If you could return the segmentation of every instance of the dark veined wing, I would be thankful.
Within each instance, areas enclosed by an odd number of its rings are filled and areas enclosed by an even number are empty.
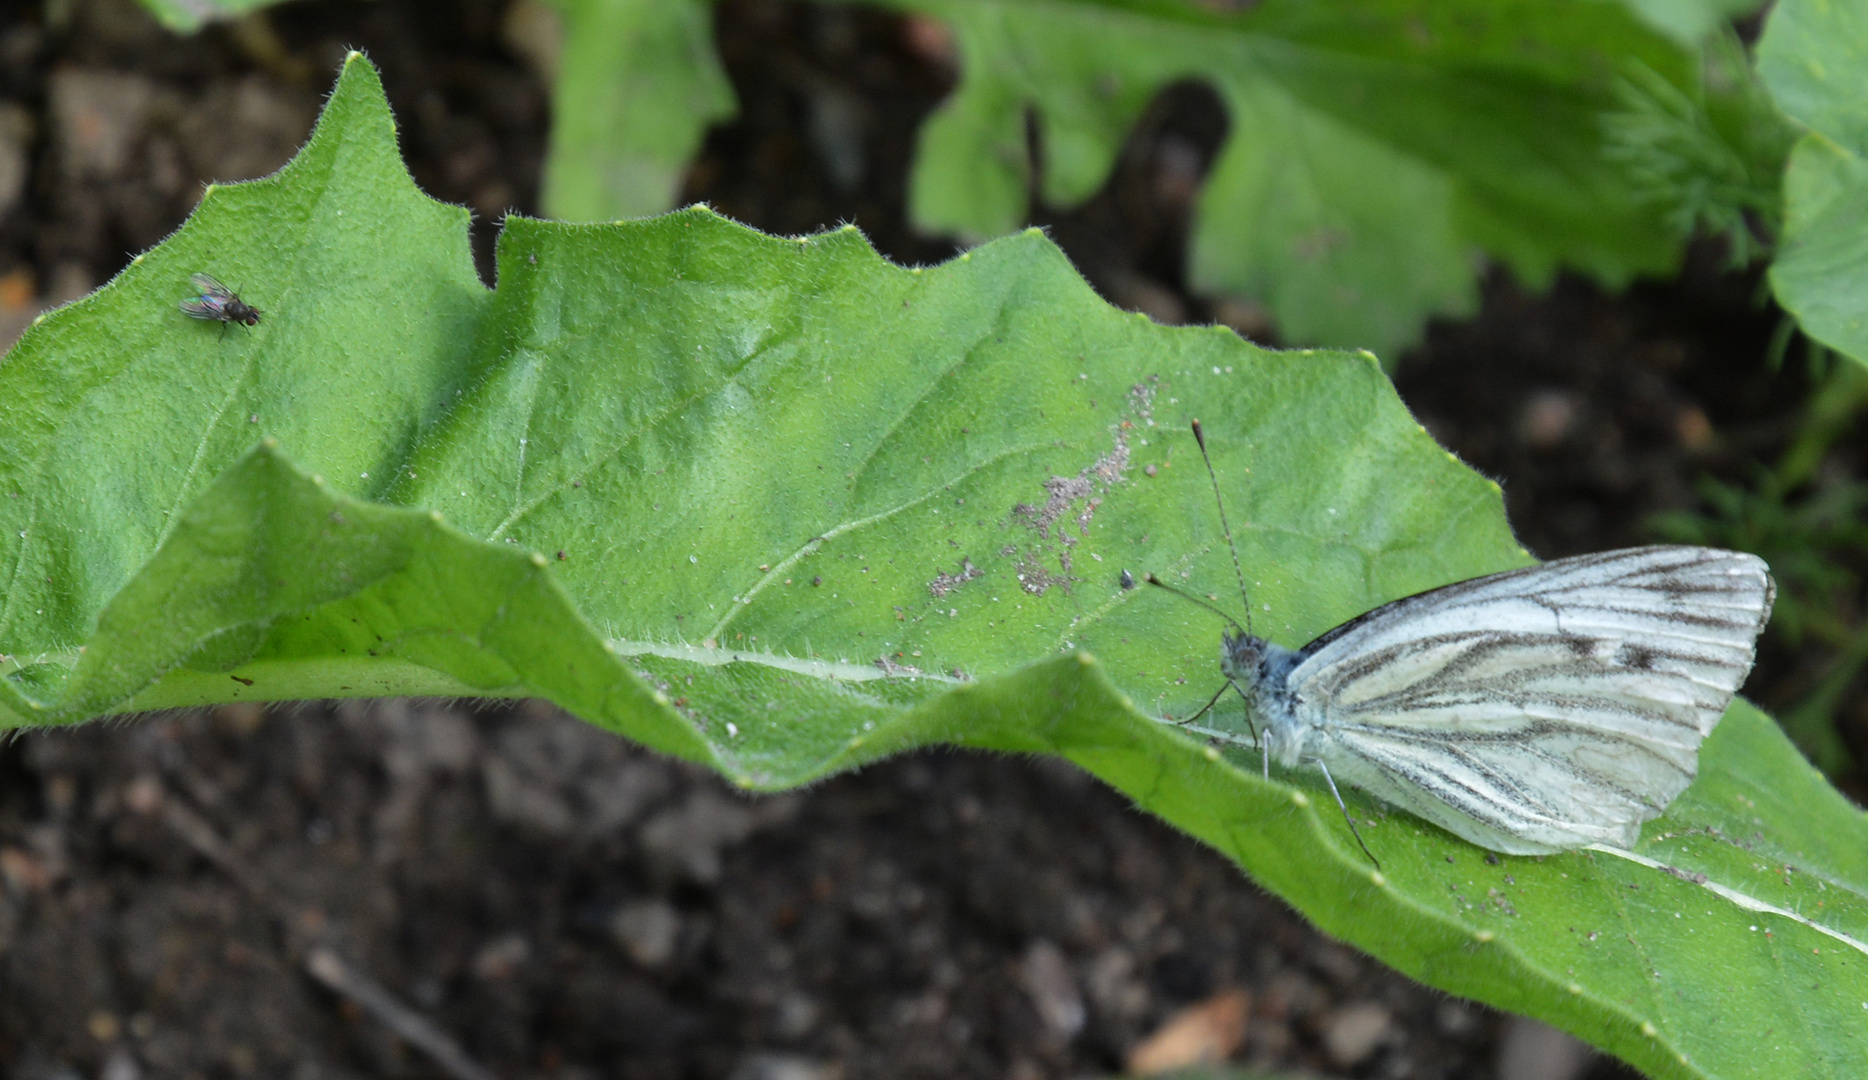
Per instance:
[[[1509,852],[1546,852],[1600,842],[1626,846],[1696,775],[1698,749],[1748,674],[1775,595],[1766,564],[1753,555],[1704,548],[1657,546],[1586,555],[1458,583],[1386,604],[1323,635],[1304,650],[1287,683],[1319,736],[1313,752],[1337,775],[1479,844]]]

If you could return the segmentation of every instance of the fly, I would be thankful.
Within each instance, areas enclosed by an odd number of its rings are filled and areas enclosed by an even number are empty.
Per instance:
[[[230,290],[216,278],[206,273],[198,273],[191,276],[191,283],[198,291],[200,295],[179,301],[180,310],[191,318],[222,323],[224,332],[227,324],[237,323],[250,327],[260,323],[261,311],[245,303],[236,292]]]

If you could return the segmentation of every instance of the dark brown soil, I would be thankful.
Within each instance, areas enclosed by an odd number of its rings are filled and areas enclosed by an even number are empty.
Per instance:
[[[544,707],[387,702],[188,713],[23,736],[0,752],[0,1072],[27,1078],[440,1076],[430,1058],[308,973],[308,958],[328,949],[504,1077],[712,1077],[765,1080],[877,1077],[1086,1077],[1119,1072],[1129,1050],[1177,1010],[1243,989],[1250,1002],[1242,1062],[1365,1078],[1625,1076],[1537,1028],[1427,990],[1324,938],[1216,857],[1059,764],[938,752],[895,761],[787,797],[745,803],[708,775],[646,754]],[[0,3],[0,332],[102,281],[181,222],[205,180],[261,175],[284,161],[303,136],[346,47],[363,47],[382,70],[414,176],[434,196],[475,207],[482,268],[503,210],[535,211],[549,96],[501,39],[506,3],[320,0],[275,8],[268,19],[177,40],[122,1],[55,5]],[[1514,521],[1530,549],[1548,557],[1642,541],[1655,511],[1690,507],[1702,471],[1731,476],[1784,444],[1808,388],[1798,368],[1772,375],[1761,360],[1778,315],[1754,303],[1756,276],[1726,272],[1708,248],[1675,280],[1614,295],[1567,278],[1541,297],[1497,277],[1471,323],[1440,325],[1397,368],[1400,391],[1442,442],[1504,484]],[[954,80],[937,34],[871,8],[728,0],[718,9],[721,44],[743,115],[710,134],[686,193],[765,230],[795,235],[853,221],[898,262],[937,262],[954,246],[913,234],[904,220],[905,178],[916,128]],[[1262,315],[1188,295],[1179,270],[1191,197],[1227,123],[1212,95],[1191,85],[1165,93],[1131,139],[1110,187],[1084,208],[1036,214],[1105,296],[1166,321],[1223,321],[1264,340]],[[9,159],[26,170],[17,198],[6,187]],[[1762,672],[1764,698],[1787,658]]]

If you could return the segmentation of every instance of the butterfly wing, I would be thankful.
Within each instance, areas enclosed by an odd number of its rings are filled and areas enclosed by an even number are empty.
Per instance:
[[[1548,852],[1596,843],[1632,845],[1643,822],[1659,814],[1696,774],[1698,749],[1749,672],[1775,593],[1765,563],[1753,555],[1695,547],[1647,547],[1581,556],[1459,583],[1390,603],[1329,632],[1307,647],[1287,682],[1316,731],[1311,751],[1337,775],[1481,845],[1508,852]]]

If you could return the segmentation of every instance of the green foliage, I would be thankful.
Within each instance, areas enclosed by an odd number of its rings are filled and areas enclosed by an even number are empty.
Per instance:
[[[148,10],[169,30],[184,33],[194,33],[208,23],[236,18],[276,4],[282,0],[141,0],[143,7]]]
[[[11,724],[69,723],[109,712],[239,700],[405,693],[545,696],[592,722],[761,790],[795,785],[886,755],[936,743],[1065,756],[1228,856],[1331,933],[1438,987],[1552,1021],[1662,1077],[1853,1075],[1868,1067],[1858,1013],[1868,994],[1868,823],[1804,763],[1769,719],[1739,703],[1704,746],[1701,776],[1633,850],[1502,859],[1348,793],[1386,873],[1373,872],[1313,776],[1274,778],[1158,719],[1196,709],[1215,685],[1217,618],[1157,590],[1122,590],[1119,570],[1152,571],[1196,589],[1230,581],[1230,564],[1186,423],[1197,404],[1233,511],[1261,630],[1290,645],[1396,595],[1525,562],[1505,523],[1497,488],[1450,458],[1408,415],[1368,354],[1263,351],[1220,329],[1165,329],[1100,302],[1042,235],[1023,233],[922,271],[888,266],[852,228],[796,241],[763,236],[699,210],[621,226],[509,221],[494,293],[473,280],[463,212],[423,198],[396,160],[393,126],[373,70],[353,55],[306,150],[274,179],[212,190],[185,227],[94,295],[45,317],[0,364],[1,715]],[[228,332],[180,316],[188,275],[204,269],[240,285],[266,319]]]
[[[1467,314],[1475,304],[1472,254],[1483,249],[1537,284],[1565,264],[1612,283],[1672,266],[1677,247],[1662,223],[1603,159],[1598,115],[1613,102],[1606,68],[1637,61],[1684,85],[1689,55],[1612,5],[1268,3],[1226,13],[1189,3],[1008,3],[989,0],[899,0],[899,6],[941,17],[954,27],[962,61],[962,84],[924,130],[913,188],[912,213],[925,227],[983,237],[1022,221],[1030,173],[1041,173],[1043,198],[1061,207],[1078,203],[1104,183],[1123,136],[1148,100],[1169,82],[1194,78],[1215,86],[1233,119],[1233,131],[1220,151],[1197,210],[1188,278],[1196,289],[1247,295],[1265,301],[1287,339],[1395,350],[1415,340],[1428,316]],[[1024,129],[1027,109],[1036,117],[1045,157],[1041,167],[1026,159]]]
[[[1736,48],[1714,48],[1696,80],[1692,43],[1755,0],[1641,0],[1627,4],[1553,5],[1525,0],[1271,2],[1226,10],[1182,0],[873,0],[945,21],[956,36],[961,85],[922,131],[909,199],[919,226],[974,242],[1023,225],[1034,184],[1051,205],[1073,207],[1104,185],[1121,144],[1148,101],[1173,81],[1203,80],[1221,95],[1233,124],[1198,205],[1187,277],[1194,289],[1262,300],[1287,340],[1397,351],[1416,340],[1429,317],[1468,315],[1476,306],[1475,253],[1491,254],[1536,286],[1567,265],[1613,286],[1673,266],[1681,239],[1697,225],[1732,234],[1747,257],[1745,213],[1774,217],[1785,129],[1754,86]],[[709,122],[733,115],[734,99],[712,50],[709,0],[549,0],[565,20],[543,203],[564,220],[612,220],[671,207],[685,166]],[[198,7],[145,0],[174,26],[199,25]],[[1036,120],[1042,160],[1031,158],[1027,118]]]
[[[1660,210],[1682,239],[1700,231],[1727,237],[1733,265],[1746,266],[1759,250],[1753,222],[1773,237],[1781,224],[1781,184],[1790,146],[1796,135],[1754,75],[1742,45],[1729,30],[1709,41],[1702,57],[1702,77],[1686,91],[1646,67],[1631,64],[1618,86],[1619,107],[1604,117],[1606,158],[1622,166],[1645,199]]]
[[[1104,184],[1122,141],[1149,100],[1172,82],[1195,78],[1216,87],[1234,122],[1199,204],[1188,276],[1196,289],[1263,299],[1290,340],[1397,350],[1416,339],[1429,316],[1469,314],[1476,302],[1473,253],[1488,251],[1537,284],[1566,264],[1612,284],[1672,266],[1678,242],[1645,192],[1605,160],[1598,116],[1616,100],[1608,69],[1631,63],[1675,96],[1690,92],[1690,54],[1615,6],[1514,3],[1269,3],[1230,13],[1178,0],[1143,3],[1111,0],[885,0],[895,7],[942,19],[954,32],[962,69],[961,85],[924,128],[911,185],[912,216],[922,228],[978,241],[1024,224],[1035,176],[1046,201],[1068,208]],[[556,181],[558,176],[596,177],[578,158],[595,154],[633,160],[692,135],[705,115],[670,107],[681,100],[723,109],[725,98],[679,89],[675,60],[696,53],[671,48],[643,75],[622,62],[636,47],[598,26],[598,13],[637,9],[643,0],[566,7],[568,48],[592,59],[574,87],[560,84],[558,121],[589,134],[555,139],[548,209],[580,221],[641,213],[647,185]],[[591,122],[579,114],[593,105],[612,112],[632,91],[617,80],[641,80],[635,91],[662,95],[633,122]],[[1704,20],[1698,5],[1679,5],[1656,18],[1675,27]],[[1034,162],[1027,146],[1027,114],[1036,118],[1044,158]],[[1722,88],[1692,90],[1722,113]],[[695,69],[694,86],[713,85],[711,66]],[[656,18],[687,18],[684,2]]]
[[[1793,439],[1774,468],[1757,468],[1747,484],[1731,484],[1707,476],[1699,485],[1704,510],[1658,515],[1651,527],[1665,539],[1752,551],[1766,558],[1780,587],[1769,633],[1790,648],[1826,655],[1820,674],[1807,682],[1779,712],[1779,721],[1812,762],[1832,777],[1846,774],[1855,764],[1836,727],[1836,713],[1868,664],[1868,624],[1859,606],[1865,581],[1855,568],[1868,565],[1868,483],[1846,475],[1823,475],[1818,470],[1836,441],[1848,433],[1868,404],[1868,372],[1816,346],[1809,360],[1814,387]]]
[[[713,7],[707,0],[551,0],[572,32],[565,34],[553,88],[554,123],[542,202],[567,220],[603,220],[650,215],[669,209],[678,197],[681,179],[710,122],[730,117],[737,111],[733,93],[713,49],[712,35]]]
[[[1759,0],[1625,0],[1626,5],[1650,25],[1672,37],[1684,45],[1693,46],[1725,28],[1731,20],[1752,14],[1764,5]]]
[[[1797,316],[1804,333],[1860,362],[1868,363],[1868,246],[1868,64],[1868,7],[1805,0],[1785,0],[1774,8],[1758,47],[1758,73],[1784,112],[1808,129],[1793,149],[1784,182],[1786,210],[1782,246],[1770,273],[1779,304]]]

